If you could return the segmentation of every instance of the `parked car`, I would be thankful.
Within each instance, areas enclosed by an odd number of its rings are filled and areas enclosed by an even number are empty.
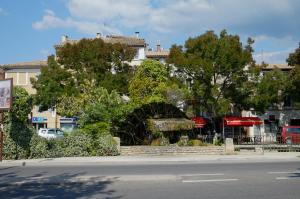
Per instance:
[[[282,135],[281,133],[283,141],[288,144],[300,144],[300,126],[284,126],[282,129]]]
[[[51,128],[41,128],[40,130],[39,128],[38,135],[47,139],[52,139],[63,138],[64,136],[64,132],[59,129]]]

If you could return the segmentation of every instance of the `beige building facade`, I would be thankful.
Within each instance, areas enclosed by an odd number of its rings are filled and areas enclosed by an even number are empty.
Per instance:
[[[47,67],[47,61],[33,61],[31,62],[25,62],[13,64],[9,64],[0,66],[3,70],[5,74],[5,78],[13,78],[13,86],[19,86],[25,89],[30,94],[35,94],[36,90],[32,86],[30,79],[35,78],[41,73],[41,67]],[[34,107],[31,113],[28,117],[32,124],[36,129],[43,128],[59,128],[62,126],[60,121],[61,117],[56,114],[55,110],[50,110],[41,112],[37,106]]]

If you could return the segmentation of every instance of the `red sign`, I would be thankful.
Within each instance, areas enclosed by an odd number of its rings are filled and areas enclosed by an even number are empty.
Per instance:
[[[200,117],[194,117],[193,116],[192,121],[194,121],[195,125],[195,128],[203,128],[205,126],[206,122],[204,118]]]

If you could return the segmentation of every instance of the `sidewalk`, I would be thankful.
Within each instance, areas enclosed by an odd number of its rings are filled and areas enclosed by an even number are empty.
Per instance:
[[[226,163],[239,162],[243,163],[256,162],[296,161],[300,161],[300,152],[285,152],[287,153],[269,152],[271,153],[259,154],[249,154],[227,155],[183,155],[161,156],[116,156],[94,157],[70,157],[56,158],[38,159],[16,160],[3,160],[3,162],[0,162],[0,167],[3,166],[68,166],[77,165],[118,164],[163,164],[186,163],[186,162],[193,163]]]

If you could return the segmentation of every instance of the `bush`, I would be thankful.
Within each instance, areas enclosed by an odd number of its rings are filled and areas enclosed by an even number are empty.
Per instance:
[[[30,158],[46,158],[50,157],[50,153],[48,145],[48,141],[46,139],[39,136],[38,136],[36,132],[32,137],[30,144]]]
[[[92,140],[90,135],[80,132],[82,131],[77,131],[72,133],[71,133],[67,136],[63,138],[63,146],[62,144],[63,152],[63,156],[68,157],[90,156],[91,146]]]
[[[223,143],[222,139],[220,138],[214,138],[213,140],[213,144],[217,146],[221,146]]]
[[[3,155],[5,159],[15,159],[38,158],[45,158],[68,157],[93,156],[109,156],[118,155],[116,144],[112,136],[107,134],[101,135],[94,138],[91,134],[85,133],[82,131],[78,130],[67,135],[62,139],[54,139],[48,140],[39,136],[36,132],[33,132],[28,148],[24,148],[16,143],[9,135],[10,134],[5,135]]]
[[[17,144],[16,143],[9,135],[10,134],[4,134],[3,151],[3,159],[24,159],[28,158],[29,151],[28,148],[25,148]]]
[[[193,140],[189,140],[188,145],[189,146],[205,146],[207,145],[200,140],[194,139]]]
[[[64,156],[64,149],[62,148],[63,140],[57,140],[51,139],[53,140],[48,140],[42,137],[41,137],[35,133],[34,134],[32,137],[30,144],[30,158],[51,158],[60,157]]]
[[[168,138],[162,137],[161,138],[153,139],[151,143],[151,146],[168,146],[170,144]]]
[[[185,146],[185,142],[183,140],[179,140],[176,144],[178,145],[176,146]]]
[[[92,153],[92,155],[101,156],[114,156],[119,154],[117,148],[116,143],[112,136],[110,135],[103,135],[105,136],[101,136],[96,140],[94,140],[94,147]]]
[[[34,132],[32,128],[29,127],[25,124],[20,123],[22,122],[17,121],[15,122],[10,122],[5,125],[4,132],[4,138],[3,157],[6,159],[25,159],[29,157],[30,155],[30,141],[32,136]]]

